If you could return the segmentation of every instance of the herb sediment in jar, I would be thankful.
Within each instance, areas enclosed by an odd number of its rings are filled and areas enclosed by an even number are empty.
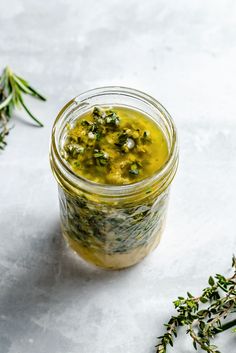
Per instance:
[[[169,189],[157,197],[149,194],[145,201],[141,200],[137,200],[128,205],[116,204],[115,202],[105,203],[98,203],[97,198],[74,195],[66,193],[61,189],[59,189],[59,196],[63,233],[72,248],[88,261],[100,266],[110,268],[121,268],[130,266],[145,257],[150,251],[154,249],[159,242],[164,227],[166,210],[168,202]]]
[[[162,167],[168,158],[168,146],[164,135],[160,127],[144,114],[131,108],[120,107],[106,108],[97,107],[81,116],[74,122],[72,127],[69,123],[65,132],[64,143],[61,148],[61,154],[75,173],[94,182],[103,184],[124,185],[134,183],[144,179],[152,175]]]

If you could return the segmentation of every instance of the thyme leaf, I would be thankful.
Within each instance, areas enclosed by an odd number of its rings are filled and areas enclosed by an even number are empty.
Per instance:
[[[234,255],[233,257],[232,264],[233,274],[229,279],[219,274],[214,275],[214,279],[211,275],[208,280],[209,286],[205,288],[200,296],[196,297],[189,293],[187,293],[187,298],[181,297],[174,301],[174,305],[177,312],[177,316],[172,316],[166,325],[166,333],[159,337],[156,353],[166,353],[169,345],[173,346],[175,337],[177,337],[179,327],[183,326],[186,328],[186,332],[192,338],[193,346],[196,350],[199,348],[209,353],[220,353],[220,352],[216,345],[212,344],[211,342],[215,335],[233,327],[235,332],[236,324],[235,312],[236,308],[236,260]],[[231,315],[234,315],[234,319],[224,324],[223,321]],[[209,303],[207,307],[200,308],[201,303]]]

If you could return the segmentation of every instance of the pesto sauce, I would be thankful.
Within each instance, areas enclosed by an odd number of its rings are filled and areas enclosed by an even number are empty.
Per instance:
[[[94,109],[77,118],[72,126],[68,125],[66,130],[64,143],[61,151],[62,156],[69,164],[74,172],[78,175],[95,182],[103,184],[123,185],[137,182],[151,176],[161,168],[167,160],[168,156],[168,146],[164,135],[159,126],[152,121],[148,116],[134,109],[123,107],[114,107],[110,109],[99,107],[95,107]]]

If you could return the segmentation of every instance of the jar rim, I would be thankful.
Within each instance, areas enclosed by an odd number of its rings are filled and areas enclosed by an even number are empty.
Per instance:
[[[174,174],[168,184],[174,177],[178,162],[178,144],[176,127],[170,114],[160,102],[151,96],[139,90],[122,86],[104,86],[88,90],[76,96],[72,99],[61,109],[56,118],[52,130],[51,151],[50,153],[51,165],[56,163],[59,167],[65,173],[67,178],[74,186],[78,185],[80,188],[92,193],[99,193],[112,196],[125,196],[137,193],[145,187],[149,187],[163,178],[170,173],[172,167],[175,166]],[[158,111],[169,125],[172,132],[172,140],[168,158],[161,168],[157,170],[154,174],[137,182],[122,185],[104,184],[95,182],[77,174],[67,165],[63,159],[59,150],[60,141],[56,141],[56,131],[57,125],[60,120],[70,108],[72,108],[75,103],[78,106],[93,98],[111,94],[109,95],[115,94],[132,97],[142,101]]]

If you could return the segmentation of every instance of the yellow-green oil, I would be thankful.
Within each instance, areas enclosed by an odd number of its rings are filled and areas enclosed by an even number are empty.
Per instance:
[[[98,107],[80,116],[72,125],[68,125],[65,136],[64,143],[62,147],[62,155],[67,161],[76,174],[94,182],[102,184],[123,185],[134,183],[142,180],[153,175],[164,165],[168,158],[168,148],[166,139],[160,127],[144,113],[127,107],[113,106],[115,107]]]

